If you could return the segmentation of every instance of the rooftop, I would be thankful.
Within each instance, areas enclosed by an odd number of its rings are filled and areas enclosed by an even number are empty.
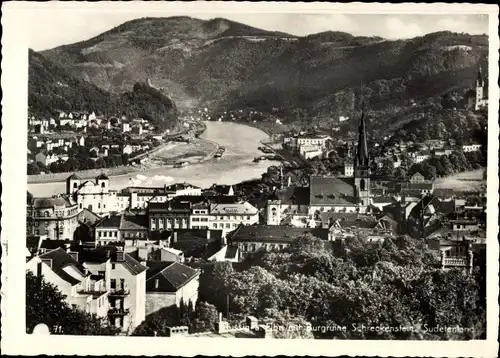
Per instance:
[[[309,203],[310,191],[310,187],[305,187],[289,186],[275,192],[275,197],[280,200],[285,204],[298,205],[308,205]]]
[[[346,205],[355,204],[353,179],[349,178],[342,178],[318,176],[311,176],[310,181],[310,205]]]
[[[254,207],[248,202],[243,202],[241,203],[235,203],[225,204],[219,203],[210,205],[210,213],[213,214],[223,215],[227,214],[231,215],[232,214],[246,215],[246,214],[250,215],[254,215],[258,213],[258,209]]]
[[[55,197],[35,198],[33,200],[33,206],[38,209],[47,209],[52,208],[55,206],[61,206],[68,207],[76,205],[76,203],[68,197],[64,196],[59,196]]]
[[[194,278],[199,275],[199,272],[179,262],[175,262],[171,263],[151,263],[151,272],[147,272],[146,291],[149,292],[176,292]]]
[[[316,237],[324,240],[328,240],[329,234],[328,229],[318,228],[300,228],[284,226],[251,225],[251,226],[240,225],[231,235],[231,242],[252,241],[252,242],[261,241],[285,242],[287,243],[307,234],[310,234]]]
[[[52,271],[60,277],[60,278],[74,286],[81,281],[72,276],[63,269],[69,266],[73,266],[84,277],[84,270],[82,265],[71,256],[62,249],[61,248],[57,248],[39,256],[40,259],[52,259]]]

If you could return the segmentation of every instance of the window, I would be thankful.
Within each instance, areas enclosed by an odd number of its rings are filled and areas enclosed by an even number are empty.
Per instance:
[[[101,205],[99,201],[98,205],[98,209],[100,209]]]
[[[123,289],[125,288],[125,281],[122,277],[120,280],[120,288]]]
[[[79,209],[82,209],[83,208],[83,204],[81,202],[79,205]]]
[[[114,237],[117,237],[118,232],[116,230],[114,233]]]
[[[230,224],[228,222],[226,225],[226,228],[230,229],[228,228],[230,228]]]
[[[73,188],[76,189],[77,187],[77,183],[75,183],[77,182],[73,183]]]
[[[112,263],[112,270],[115,270],[115,263]]]
[[[107,231],[104,231],[103,234],[104,237],[107,237]]]
[[[111,289],[116,289],[116,279],[111,279],[110,285]]]
[[[249,216],[247,216],[247,220],[251,220],[251,217]]]
[[[217,229],[217,223],[214,223],[213,226],[214,229]]]
[[[105,182],[102,182],[101,185],[102,188],[105,188]]]

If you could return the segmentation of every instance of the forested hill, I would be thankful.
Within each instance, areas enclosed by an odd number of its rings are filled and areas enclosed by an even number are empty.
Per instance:
[[[69,71],[54,64],[39,53],[29,50],[29,62],[28,107],[31,115],[48,117],[57,115],[59,111],[87,111],[106,116],[125,114],[131,117],[141,117],[149,120],[161,129],[173,128],[177,121],[177,110],[174,102],[162,93],[144,83],[136,83],[131,91],[120,94],[111,93],[91,83],[72,75]]]
[[[383,109],[392,106],[405,106],[410,99],[418,101],[441,96],[454,91],[462,93],[473,85],[479,64],[487,70],[488,37],[484,35],[471,35],[462,33],[440,32],[405,40],[388,40],[378,37],[358,37],[345,33],[332,31],[301,37],[258,29],[224,19],[202,20],[186,17],[146,18],[130,21],[89,40],[44,51],[43,55],[76,76],[87,80],[106,90],[119,93],[130,90],[135,82],[150,78],[154,84],[166,90],[180,108],[204,105],[224,109],[252,107],[264,110],[273,108],[304,109],[308,114],[343,115],[358,107],[361,100],[372,108]]]

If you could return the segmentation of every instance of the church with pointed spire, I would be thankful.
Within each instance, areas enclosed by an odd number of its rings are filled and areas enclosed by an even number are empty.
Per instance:
[[[308,217],[318,221],[322,213],[355,213],[364,214],[370,211],[371,200],[370,189],[370,160],[365,119],[364,113],[360,121],[358,133],[358,142],[354,151],[354,157],[352,163],[352,175],[340,177],[311,175],[308,187],[288,186],[276,190],[274,199],[268,200],[266,218],[267,225],[281,225],[285,224],[294,226],[301,225],[310,225],[310,221],[302,224],[300,218]]]
[[[364,113],[362,113],[358,133],[358,142],[354,166],[354,196],[356,199],[357,203],[363,206],[368,206],[370,203],[370,159],[368,149],[366,133],[366,125],[364,117]]]
[[[469,92],[467,100],[469,108],[472,108],[476,111],[488,105],[488,100],[486,95],[487,89],[485,85],[485,79],[483,75],[481,67],[479,67],[475,83],[475,88]]]

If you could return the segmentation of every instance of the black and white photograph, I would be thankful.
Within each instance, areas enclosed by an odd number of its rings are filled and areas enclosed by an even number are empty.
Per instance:
[[[28,12],[30,1],[24,4],[25,57],[17,85],[27,93],[15,100],[21,117],[2,116],[4,142],[18,142],[19,151],[3,145],[2,212],[23,209],[1,223],[12,228],[2,235],[3,251],[11,265],[2,280],[10,281],[14,270],[23,283],[22,335],[55,342],[66,337],[94,336],[98,345],[112,345],[114,335],[131,346],[147,337],[168,347],[169,338],[185,338],[183,345],[213,342],[207,338],[235,338],[247,347],[240,355],[272,339],[276,347],[301,340],[338,343],[365,341],[399,341],[485,343],[474,353],[482,357],[496,354],[485,345],[497,341],[498,307],[498,220],[498,33],[490,30],[498,27],[498,7],[450,5],[443,12],[421,5],[422,11],[396,11],[387,4],[384,11],[366,11],[362,6],[325,10],[311,3],[307,11],[286,11],[294,4],[278,3],[270,11],[247,11],[240,3],[194,2],[183,12],[179,4],[157,3],[153,9],[137,4],[42,4]],[[17,122],[21,135],[8,134],[5,122]],[[22,248],[22,258],[10,252],[13,240]],[[72,354],[85,354],[85,347],[74,347]],[[8,159],[16,170],[9,173]],[[141,354],[151,354],[145,345]]]

